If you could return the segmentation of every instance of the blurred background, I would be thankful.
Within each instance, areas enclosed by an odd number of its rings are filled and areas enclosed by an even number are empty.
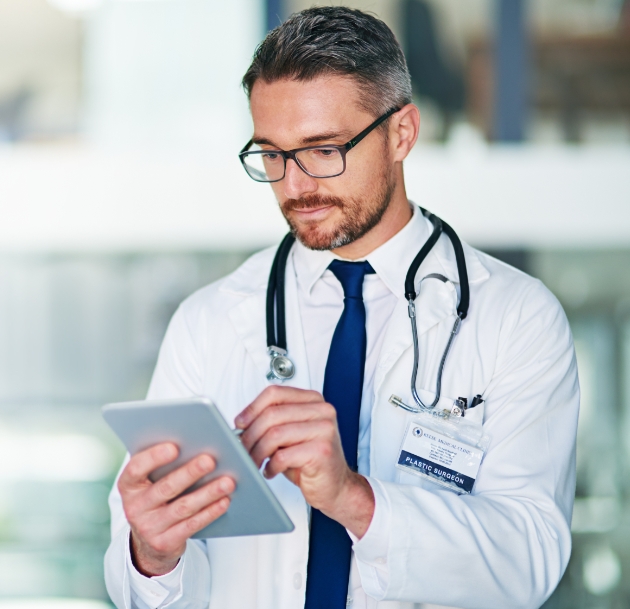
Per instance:
[[[108,607],[101,562],[108,543],[107,495],[122,456],[122,447],[99,418],[102,403],[144,397],[167,322],[180,301],[197,288],[231,271],[253,251],[278,241],[286,230],[269,188],[247,179],[236,156],[252,130],[246,102],[238,83],[265,31],[312,2],[297,0],[0,0],[0,433],[0,608],[54,606],[93,609]],[[405,166],[410,197],[448,220],[465,240],[542,279],[564,304],[575,336],[583,393],[579,433],[577,497],[573,521],[574,552],[566,574],[546,609],[622,609],[630,604],[630,1],[614,0],[358,0],[344,4],[375,12],[391,26],[405,47],[423,120],[421,139]]]

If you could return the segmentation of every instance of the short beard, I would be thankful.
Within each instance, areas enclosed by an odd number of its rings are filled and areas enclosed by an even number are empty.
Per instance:
[[[378,225],[389,206],[395,189],[395,183],[391,175],[385,175],[380,191],[368,200],[353,198],[343,199],[335,196],[313,195],[299,199],[289,199],[283,202],[280,207],[293,235],[307,248],[320,251],[337,249],[358,240]],[[344,218],[332,231],[323,234],[315,222],[310,225],[300,228],[290,219],[289,212],[294,209],[318,208],[324,206],[332,206],[337,207],[343,212]]]

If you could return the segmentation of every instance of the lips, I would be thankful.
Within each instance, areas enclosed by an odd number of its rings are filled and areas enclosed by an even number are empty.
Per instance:
[[[323,210],[333,207],[332,205],[323,205],[325,206],[311,207],[304,207],[302,208],[294,207],[289,210],[291,211],[303,213],[312,213]]]

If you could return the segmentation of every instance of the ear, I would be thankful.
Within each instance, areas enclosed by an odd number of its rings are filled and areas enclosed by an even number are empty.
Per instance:
[[[418,139],[420,120],[420,114],[418,108],[413,104],[407,104],[400,110],[393,115],[390,120],[389,132],[390,144],[394,162],[401,162],[406,158]]]

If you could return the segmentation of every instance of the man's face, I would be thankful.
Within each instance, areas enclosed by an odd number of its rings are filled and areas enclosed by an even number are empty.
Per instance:
[[[379,222],[390,201],[396,184],[386,136],[382,129],[376,129],[347,154],[345,173],[333,178],[312,178],[305,173],[291,160],[287,161],[285,178],[271,185],[285,217],[296,237],[308,248],[320,250],[342,247],[363,236]],[[257,81],[251,93],[251,109],[254,125],[254,141],[263,148],[289,150],[296,148],[326,144],[343,145],[377,119],[358,105],[359,88],[351,78],[334,76],[320,78],[306,82],[284,80],[268,83]]]

